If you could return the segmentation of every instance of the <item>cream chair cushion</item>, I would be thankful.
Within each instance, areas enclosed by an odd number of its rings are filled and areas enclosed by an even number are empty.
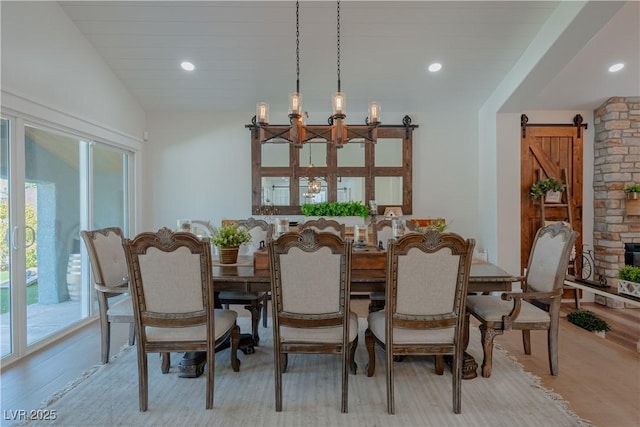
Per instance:
[[[283,343],[292,342],[305,342],[342,343],[342,326],[323,328],[294,328],[281,326],[280,331],[281,340]],[[349,342],[352,342],[357,337],[358,329],[358,321],[357,314],[350,311]]]
[[[467,296],[467,307],[488,322],[501,322],[503,317],[508,314],[513,308],[513,301],[504,301],[498,296],[474,295]],[[522,301],[521,310],[514,323],[547,322],[551,321],[549,313],[541,309],[526,301]]]
[[[197,326],[178,328],[170,328],[148,327],[145,328],[148,342],[178,341],[202,340],[206,339],[206,325],[197,325]],[[214,336],[214,340],[218,339],[231,329],[235,323],[237,318],[237,314],[234,310],[214,309],[214,323],[215,329]]]

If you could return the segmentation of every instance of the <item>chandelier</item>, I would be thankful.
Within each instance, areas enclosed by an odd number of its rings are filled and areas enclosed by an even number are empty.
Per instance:
[[[314,166],[312,162],[311,151],[311,143],[309,146],[309,162],[307,170],[308,172],[308,176],[307,193],[305,193],[305,197],[311,197],[314,195],[319,193],[321,189],[321,181],[312,175],[312,170]]]
[[[257,104],[256,114],[253,118],[251,127],[255,129],[261,142],[284,140],[299,149],[305,143],[313,139],[334,143],[337,148],[353,139],[362,140],[375,143],[377,139],[377,128],[380,124],[380,105],[374,101],[370,103],[368,109],[368,116],[365,120],[365,125],[352,125],[348,127],[344,122],[346,115],[346,95],[341,91],[340,60],[340,0],[337,1],[337,91],[332,98],[332,114],[328,120],[329,125],[308,126],[303,122],[302,103],[302,95],[300,91],[300,60],[299,37],[299,1],[296,1],[296,91],[289,96],[289,105],[288,116],[290,120],[290,124],[285,130],[281,130],[282,126],[269,126],[269,105],[263,101]]]

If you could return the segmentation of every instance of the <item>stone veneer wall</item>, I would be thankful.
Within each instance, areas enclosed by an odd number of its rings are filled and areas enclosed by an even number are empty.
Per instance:
[[[618,269],[624,265],[624,243],[640,242],[640,216],[626,215],[627,196],[622,189],[631,184],[640,184],[640,97],[612,97],[594,112],[595,137],[594,146],[594,243],[596,264],[600,273],[604,272],[609,284],[616,286]]]

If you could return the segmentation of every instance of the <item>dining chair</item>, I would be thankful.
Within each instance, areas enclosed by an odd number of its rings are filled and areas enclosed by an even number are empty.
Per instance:
[[[129,323],[129,345],[134,345],[135,339],[135,327],[132,302],[129,293],[129,274],[122,242],[124,238],[123,231],[117,226],[93,230],[84,230],[80,232],[88,253],[96,294],[100,316],[101,346],[101,361],[104,365],[109,362],[111,327],[111,323]],[[110,304],[109,300],[115,297],[120,297],[114,304]]]
[[[373,226],[373,232],[372,230],[374,244],[379,248],[387,250],[388,241],[393,238],[393,227],[392,229],[393,220],[389,219],[383,219],[376,222]],[[385,292],[370,292],[369,297],[370,302],[368,308],[370,313],[376,311],[382,310],[385,305]],[[405,226],[408,232],[418,232],[417,224],[407,220]]]
[[[260,340],[259,331],[259,326],[261,311],[263,318],[263,326],[267,328],[267,292],[223,291],[219,293],[219,301],[224,307],[228,309],[230,304],[240,304],[251,313],[252,323],[252,338],[255,345],[258,345]],[[262,246],[266,248],[267,243],[271,240],[274,232],[274,225],[270,224],[263,220],[255,219],[252,217],[246,220],[238,220],[238,226],[247,230],[251,235],[251,242],[245,244],[246,248],[243,253],[246,255],[251,255]]]
[[[358,316],[350,310],[351,258],[352,242],[330,233],[318,233],[308,228],[300,233],[288,232],[268,244],[270,266],[274,347],[274,359],[276,392],[275,399],[276,412],[282,411],[282,375],[288,368],[288,353],[319,353],[340,354],[342,363],[341,413],[348,413],[348,382],[349,368],[354,375],[357,369],[354,357],[357,344]]]
[[[334,220],[328,220],[325,218],[320,218],[315,220],[308,220],[298,225],[298,231],[301,232],[307,229],[311,229],[317,232],[325,232],[332,233],[339,236],[344,240],[346,231],[345,229],[345,225],[338,222]]]
[[[558,358],[558,333],[560,306],[565,278],[571,251],[578,234],[565,224],[558,222],[539,229],[535,236],[525,275],[517,279],[521,284],[521,292],[504,292],[500,296],[484,295],[474,295],[467,298],[466,322],[467,328],[470,314],[479,320],[483,350],[482,377],[490,377],[492,369],[492,360],[493,342],[496,335],[502,335],[506,329],[522,330],[523,345],[525,354],[531,354],[530,330],[547,330],[548,355],[551,375],[559,375]]]
[[[434,230],[428,230],[424,233],[411,233],[389,243],[387,250],[387,285],[385,310],[368,314],[368,327],[365,332],[365,341],[369,357],[367,376],[372,377],[375,371],[375,344],[379,345],[386,353],[387,409],[389,414],[395,414],[394,387],[394,356],[413,355],[436,355],[436,373],[441,375],[444,371],[443,355],[452,355],[452,379],[453,413],[461,413],[461,385],[464,344],[464,310],[473,250],[476,242],[472,239],[465,239],[454,233],[440,233]]]
[[[211,247],[208,237],[201,239],[192,233],[174,232],[165,227],[156,232],[142,232],[133,239],[123,241],[130,277],[135,321],[138,334],[137,348],[139,387],[139,410],[145,412],[148,406],[148,379],[147,354],[155,352],[183,352],[206,351],[206,409],[213,408],[215,360],[215,349],[231,341],[231,366],[234,371],[239,371],[240,362],[237,357],[239,341],[239,328],[236,323],[237,313],[231,310],[214,309],[214,286],[212,276]]]

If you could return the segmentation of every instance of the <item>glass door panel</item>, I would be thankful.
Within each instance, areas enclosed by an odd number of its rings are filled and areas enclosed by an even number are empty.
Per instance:
[[[80,148],[86,144],[74,138],[31,126],[25,126],[25,202],[26,266],[32,273],[27,285],[27,346],[63,329],[88,315],[88,285],[83,286],[81,279],[80,234]]]
[[[11,252],[10,247],[10,237],[11,233],[9,213],[10,212],[9,185],[9,155],[10,121],[4,118],[0,118],[0,239],[0,334],[0,358],[13,353],[13,344],[12,339],[13,335],[12,320],[12,297],[10,261]]]
[[[128,155],[102,144],[94,144],[93,149],[93,228],[120,227],[127,234],[125,215],[128,209],[126,196],[128,183],[127,172]]]

